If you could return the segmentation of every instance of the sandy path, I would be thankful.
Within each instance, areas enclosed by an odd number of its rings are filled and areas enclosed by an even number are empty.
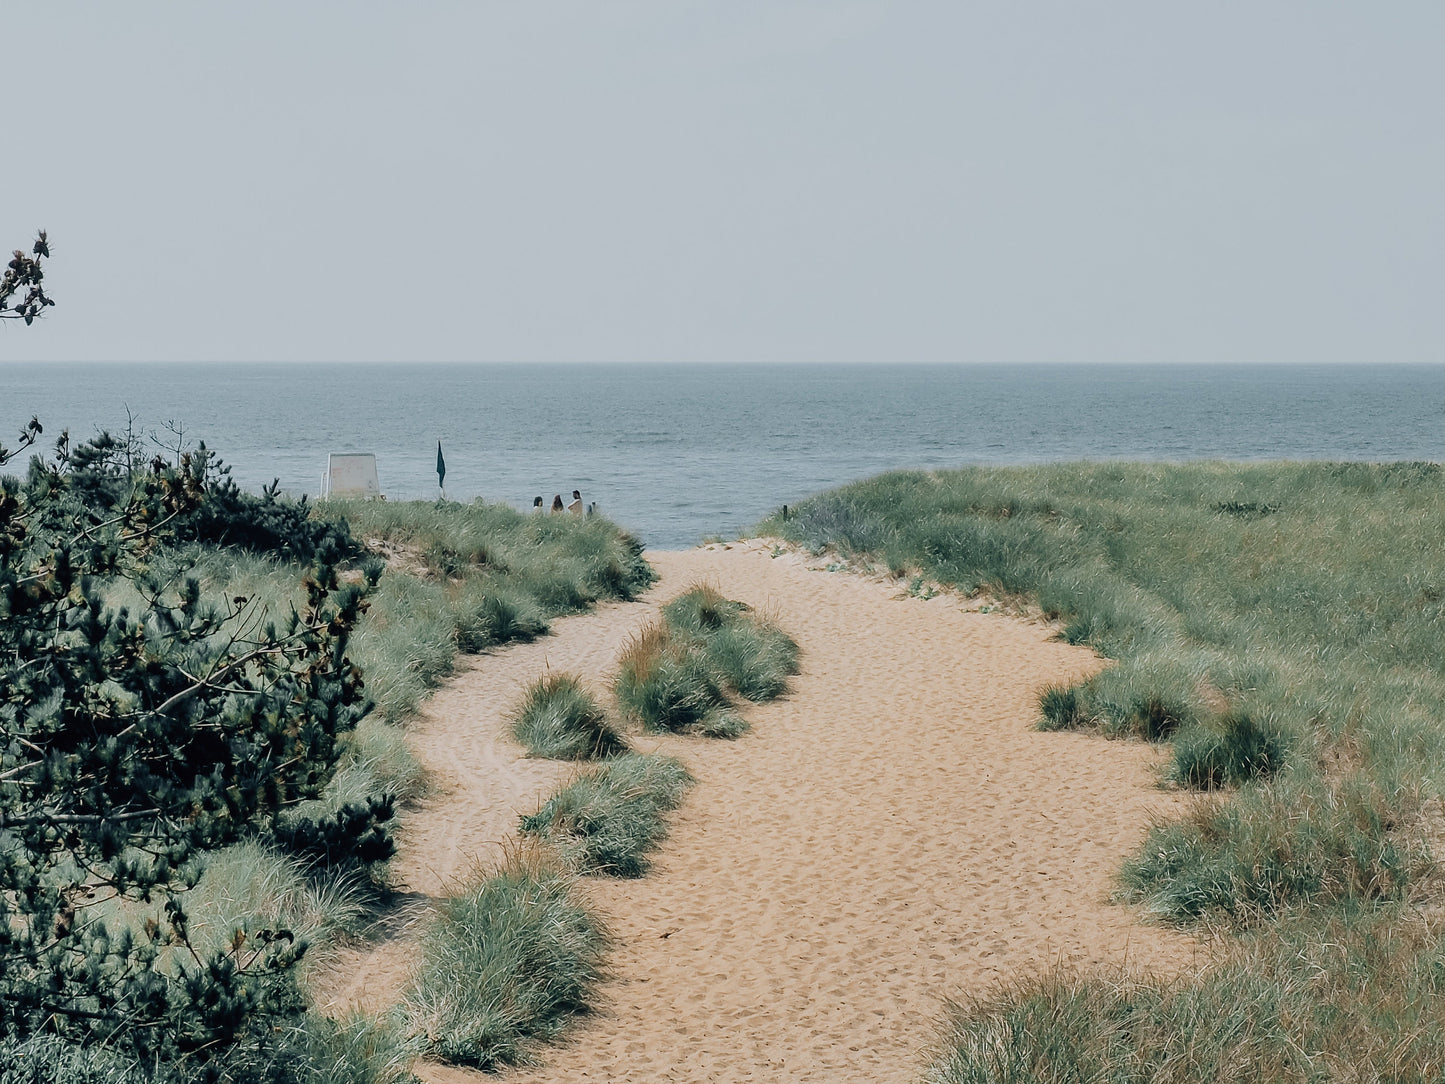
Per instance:
[[[1141,838],[1148,813],[1172,802],[1152,785],[1151,750],[1139,745],[1033,731],[1037,690],[1047,682],[1078,678],[1099,666],[1090,652],[1052,641],[1044,625],[966,611],[952,598],[900,599],[894,586],[808,567],[816,563],[754,544],[648,556],[663,577],[646,601],[558,622],[555,636],[482,659],[433,698],[414,732],[418,751],[444,787],[426,811],[413,814],[402,842],[400,871],[412,888],[435,894],[514,828],[516,810],[529,810],[569,772],[568,767],[521,759],[500,718],[544,666],[580,672],[601,689],[624,640],[665,601],[699,579],[777,616],[803,647],[803,672],[786,700],[747,709],[755,730],[737,743],[666,737],[637,742],[681,755],[698,780],[651,875],[639,881],[588,881],[588,889],[618,938],[601,1012],[574,1025],[567,1044],[543,1052],[544,1068],[507,1074],[513,1084],[574,1081],[916,1081],[944,998],[980,988],[996,977],[1063,959],[1120,960],[1171,970],[1192,956],[1187,938],[1139,924],[1129,910],[1106,903],[1112,874]],[[335,1004],[384,1005],[402,981],[408,949],[402,942],[346,963],[354,978],[334,990]],[[436,1082],[484,1077],[429,1065],[423,1075]]]

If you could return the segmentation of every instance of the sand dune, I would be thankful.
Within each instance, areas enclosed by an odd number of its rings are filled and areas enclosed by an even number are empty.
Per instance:
[[[1090,652],[1054,641],[1045,624],[969,611],[953,597],[904,598],[896,585],[816,567],[819,563],[757,543],[648,555],[662,578],[645,600],[559,621],[554,636],[479,659],[432,699],[411,734],[439,786],[435,798],[408,819],[397,870],[412,889],[435,896],[493,853],[517,821],[572,771],[568,766],[526,759],[507,732],[504,714],[546,666],[580,673],[600,691],[627,636],[653,616],[659,604],[700,580],[776,616],[803,646],[803,669],[789,698],[746,710],[755,729],[737,743],[644,735],[635,744],[680,755],[700,782],[674,819],[672,834],[649,877],[635,881],[590,880],[586,887],[618,938],[600,1011],[574,1025],[565,1044],[543,1051],[543,1067],[506,1073],[513,1084],[579,1081],[916,1081],[945,998],[1057,960],[1111,960],[1171,970],[1193,957],[1193,943],[1108,902],[1113,872],[1141,838],[1151,810],[1167,809],[1174,799],[1154,787],[1153,750],[1135,744],[1033,730],[1039,687],[1088,674],[1101,664]],[[324,985],[329,1004],[380,1008],[401,988],[411,949],[404,938],[369,954],[351,954]],[[429,1080],[483,1079],[459,1070],[424,1065]]]

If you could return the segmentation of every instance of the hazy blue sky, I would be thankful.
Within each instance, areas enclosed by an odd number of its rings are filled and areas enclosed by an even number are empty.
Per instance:
[[[47,226],[55,251],[48,279],[60,304],[35,328],[0,323],[0,359],[878,361],[1445,361],[1445,3],[1421,2],[1009,3],[760,2],[272,3],[47,3],[7,4],[0,24],[6,127],[0,159],[0,244],[8,250]]]

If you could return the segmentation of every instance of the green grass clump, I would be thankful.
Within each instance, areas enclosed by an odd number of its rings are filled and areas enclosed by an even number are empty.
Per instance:
[[[212,1061],[188,1067],[184,1062],[158,1067],[131,1056],[122,1055],[100,1044],[79,1045],[41,1033],[22,1040],[14,1037],[0,1039],[0,1084],[212,1084],[217,1081],[257,1084],[410,1084],[416,1080],[409,1068],[416,1055],[387,1020],[356,1016],[337,1022],[310,1011],[296,1024],[276,1029],[259,1041],[239,1043]]]
[[[1056,730],[1073,729],[1080,726],[1084,721],[1078,688],[1062,685],[1049,685],[1040,693],[1039,704],[1042,717],[1041,729]]]
[[[1403,900],[1411,888],[1435,867],[1427,842],[1400,829],[1419,826],[1421,811],[1414,799],[1382,789],[1358,773],[1331,781],[1322,794],[1310,780],[1287,772],[1268,786],[1245,787],[1232,800],[1201,801],[1186,817],[1154,826],[1140,852],[1125,864],[1121,877],[1127,896],[1168,917],[1191,919],[1212,915],[1246,926],[1285,912],[1295,901],[1325,898],[1347,901],[1350,909]]]
[[[410,1032],[427,1057],[486,1070],[527,1062],[533,1043],[557,1035],[572,1015],[589,1008],[593,988],[600,979],[607,936],[603,926],[578,901],[572,874],[538,850],[514,853],[498,871],[444,904],[440,915],[423,937],[421,961],[413,985],[404,997]]]
[[[746,731],[749,725],[732,707],[734,695],[750,701],[766,701],[785,694],[789,676],[797,673],[799,650],[795,642],[773,622],[758,617],[744,604],[726,599],[713,588],[700,585],[665,605],[660,619],[632,638],[620,659],[614,690],[623,709],[649,729],[697,733],[733,739]]]
[[[721,685],[746,700],[760,702],[775,699],[787,692],[788,678],[798,672],[799,649],[796,643],[774,622],[756,615],[746,604],[727,599],[708,585],[695,586],[663,607],[663,619],[675,637],[684,637],[699,643],[705,663]]]
[[[607,758],[627,751],[627,744],[610,724],[604,711],[574,676],[566,674],[550,674],[531,685],[513,715],[512,732],[533,756],[569,760],[587,760]]]
[[[1165,741],[1211,714],[1202,690],[1208,685],[1209,661],[1200,654],[1158,648],[1134,654],[1068,691],[1074,710],[1059,715],[1063,703],[1056,698],[1064,691],[1049,687],[1039,695],[1044,729],[1089,728],[1113,737],[1137,737],[1153,742]],[[1057,721],[1067,717],[1068,723]]]
[[[1277,729],[1261,724],[1246,712],[1232,711],[1206,725],[1194,727],[1179,737],[1173,744],[1172,778],[1181,784],[1202,789],[1215,789],[1271,775],[1283,766],[1286,756],[1286,741]]]
[[[668,832],[663,815],[678,806],[693,780],[679,760],[667,756],[629,754],[583,774],[543,804],[537,813],[521,817],[521,830],[555,846],[575,871],[638,878],[648,870],[648,854],[657,848]]]
[[[614,690],[622,708],[651,730],[708,732],[717,728],[717,719],[731,714],[729,700],[693,640],[675,637],[665,622],[656,622],[635,635],[624,650],[614,682]]]
[[[320,963],[344,936],[360,933],[372,911],[376,892],[359,870],[312,870],[299,861],[258,842],[248,841],[211,853],[198,884],[184,895],[193,943],[207,949],[220,949],[229,943],[236,928],[253,934],[262,929],[286,929],[312,946],[303,960],[303,972]]]
[[[410,1068],[416,1056],[414,1044],[408,1042],[392,1019],[355,1014],[336,1021],[312,1011],[306,1016],[299,1035],[295,1037],[298,1059],[307,1068],[302,1080],[307,1084],[413,1084],[416,1080]]]

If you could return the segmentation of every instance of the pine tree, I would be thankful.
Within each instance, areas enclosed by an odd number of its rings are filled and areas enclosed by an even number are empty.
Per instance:
[[[45,294],[43,286],[44,271],[40,261],[51,255],[46,230],[40,230],[29,254],[20,249],[15,250],[0,279],[0,319],[22,319],[28,325],[44,313],[44,309],[56,303]]]
[[[236,934],[222,950],[202,950],[191,939],[184,901],[207,851],[273,826],[283,809],[320,794],[337,764],[338,741],[366,712],[361,674],[346,655],[347,642],[381,570],[369,563],[358,583],[340,581],[337,547],[323,543],[304,577],[306,604],[279,619],[258,612],[244,596],[208,603],[194,578],[169,588],[150,575],[147,560],[206,503],[216,481],[208,455],[186,453],[127,474],[124,492],[87,490],[93,448],[80,472],[63,436],[51,460],[32,459],[27,478],[0,477],[0,1040],[47,1034],[144,1056],[147,1061],[201,1065],[247,1044],[262,1046],[303,1011],[291,972],[306,947],[285,929]],[[111,928],[96,917],[98,905],[115,898],[155,907],[143,929]],[[106,606],[102,589],[119,577],[131,582],[145,602],[133,608]],[[42,429],[36,420],[21,434],[21,448],[34,443]],[[0,447],[0,465],[15,455]]]

